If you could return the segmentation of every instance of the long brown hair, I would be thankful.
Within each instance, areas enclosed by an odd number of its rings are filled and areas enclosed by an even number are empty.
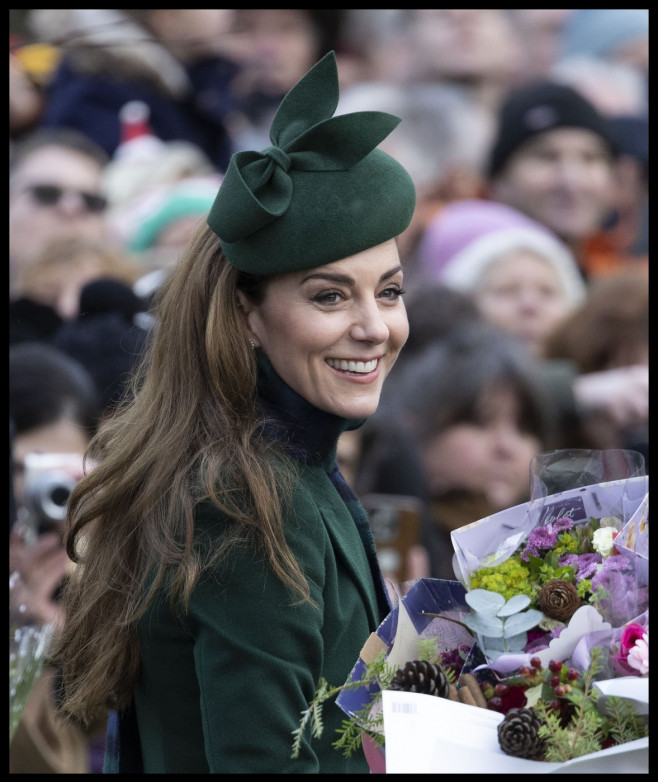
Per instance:
[[[260,547],[277,577],[301,600],[311,600],[308,585],[286,542],[281,511],[291,485],[293,470],[275,445],[262,439],[255,403],[256,365],[236,296],[241,274],[226,261],[214,232],[202,224],[189,249],[158,291],[152,342],[134,376],[130,394],[93,439],[87,455],[98,463],[73,490],[69,502],[66,536],[67,552],[75,564],[64,594],[65,623],[51,654],[64,673],[62,714],[91,724],[108,708],[121,708],[128,703],[139,669],[138,622],[158,589],[165,589],[175,609],[183,612],[203,567],[227,556],[233,546],[246,540]],[[205,560],[194,545],[193,507],[200,501],[209,500],[231,519],[220,546]]]

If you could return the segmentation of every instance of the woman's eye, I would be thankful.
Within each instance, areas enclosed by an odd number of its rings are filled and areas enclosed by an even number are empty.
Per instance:
[[[328,305],[339,303],[343,298],[342,294],[337,291],[322,291],[312,297],[312,301],[322,304],[330,304]]]
[[[386,298],[392,301],[395,301],[406,293],[404,289],[399,286],[396,285],[385,288],[380,295],[382,298]]]

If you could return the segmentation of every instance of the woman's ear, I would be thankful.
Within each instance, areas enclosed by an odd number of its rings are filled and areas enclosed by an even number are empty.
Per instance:
[[[238,301],[239,308],[245,316],[249,313],[253,305],[243,291],[237,289],[236,293]]]
[[[238,290],[237,292],[238,303],[239,309],[242,314],[247,332],[247,335],[252,348],[258,347],[260,343],[252,326],[252,322],[255,318],[256,310],[252,301],[245,295],[243,291]]]

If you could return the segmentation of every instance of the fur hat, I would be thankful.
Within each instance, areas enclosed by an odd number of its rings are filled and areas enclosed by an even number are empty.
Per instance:
[[[453,202],[444,207],[429,225],[419,246],[418,258],[419,268],[425,279],[438,282],[450,288],[469,294],[473,292],[489,264],[511,251],[518,249],[530,250],[550,262],[562,284],[566,297],[575,306],[585,297],[585,285],[576,260],[566,245],[542,225],[509,206],[493,201],[470,199]]]
[[[617,147],[606,120],[592,103],[570,86],[549,81],[540,81],[525,85],[511,92],[503,103],[499,114],[497,131],[489,161],[488,172],[489,177],[495,177],[502,169],[511,156],[529,139],[541,133],[562,127],[581,128],[591,131],[603,139],[613,155],[617,155]]]
[[[229,262],[242,271],[260,275],[287,273],[320,266],[360,252],[395,237],[409,226],[415,206],[415,189],[410,175],[395,159],[375,147],[400,123],[399,118],[383,112],[371,111],[332,116],[338,104],[338,79],[335,53],[331,50],[284,97],[273,120],[270,132],[271,146],[261,152],[241,151],[233,155],[208,218],[208,224],[218,236]]]

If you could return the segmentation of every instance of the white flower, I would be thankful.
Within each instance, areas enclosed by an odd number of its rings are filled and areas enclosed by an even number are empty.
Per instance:
[[[612,555],[614,550],[613,543],[617,530],[611,527],[602,527],[595,530],[593,534],[592,544],[594,549],[604,558]]]
[[[637,670],[641,676],[649,673],[649,660],[648,633],[644,633],[642,639],[638,639],[628,653],[627,661],[628,665]]]

